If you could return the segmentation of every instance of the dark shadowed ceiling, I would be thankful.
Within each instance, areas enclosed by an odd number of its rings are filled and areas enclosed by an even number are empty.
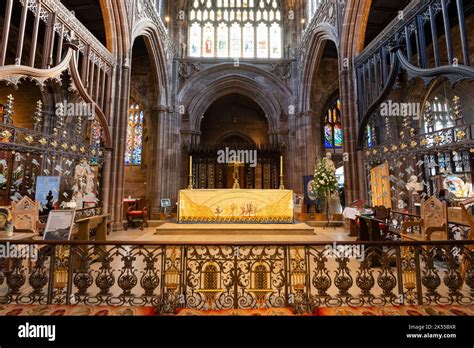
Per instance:
[[[324,49],[322,58],[331,58],[336,59],[338,58],[338,54],[336,46],[333,41],[327,40]]]
[[[366,30],[365,47],[397,16],[399,11],[403,10],[410,2],[410,0],[373,0],[372,3]]]
[[[92,32],[97,39],[106,47],[106,35],[104,25],[104,21],[99,0],[62,0],[61,2],[70,10],[75,12],[75,15],[79,20],[88,30]]]

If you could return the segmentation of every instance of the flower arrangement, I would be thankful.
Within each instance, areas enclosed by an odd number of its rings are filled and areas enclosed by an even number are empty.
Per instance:
[[[321,199],[329,196],[334,194],[338,192],[338,182],[335,173],[329,170],[326,166],[324,160],[321,160],[315,170],[314,175],[313,194]]]

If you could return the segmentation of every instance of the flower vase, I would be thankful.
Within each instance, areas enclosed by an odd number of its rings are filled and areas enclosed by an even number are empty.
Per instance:
[[[5,228],[6,228],[6,236],[9,237],[13,237],[14,233],[14,227],[12,222],[11,222],[7,223],[7,224]]]

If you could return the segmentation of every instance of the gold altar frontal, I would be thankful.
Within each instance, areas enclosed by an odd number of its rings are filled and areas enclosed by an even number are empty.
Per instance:
[[[294,222],[293,195],[293,191],[289,190],[250,190],[240,189],[236,190],[220,189],[204,189],[202,190],[182,190],[179,192],[178,209],[178,219],[179,223],[192,223],[227,224],[243,223],[254,224],[289,224]]]

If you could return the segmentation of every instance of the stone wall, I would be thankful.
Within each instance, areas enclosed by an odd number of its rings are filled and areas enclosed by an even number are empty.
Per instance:
[[[205,114],[201,126],[201,143],[212,145],[217,144],[229,135],[240,134],[251,139],[256,144],[269,144],[268,127],[268,122],[259,106],[254,103],[251,99],[238,95],[230,95],[215,102],[208,110]]]
[[[125,174],[124,197],[130,197],[134,198],[147,199],[147,175],[146,171],[140,166],[125,166]]]

